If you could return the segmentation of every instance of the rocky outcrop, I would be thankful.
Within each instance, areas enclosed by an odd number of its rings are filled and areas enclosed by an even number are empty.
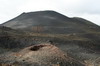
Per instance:
[[[65,53],[57,47],[51,44],[47,44],[49,43],[45,44],[39,44],[27,47],[28,48],[25,48],[18,52],[10,54],[11,55],[7,55],[10,57],[5,58],[8,60],[5,60],[11,62],[7,64],[9,64],[18,66],[22,65],[20,66],[84,66],[84,65],[77,61],[76,61],[70,57]]]

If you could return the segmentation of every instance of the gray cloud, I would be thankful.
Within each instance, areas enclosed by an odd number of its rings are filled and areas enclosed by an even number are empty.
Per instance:
[[[79,11],[77,12],[81,12],[84,13],[82,12],[88,13],[93,13],[93,14],[97,13],[95,14],[99,13],[100,15],[100,0],[84,0],[80,6],[77,10]]]

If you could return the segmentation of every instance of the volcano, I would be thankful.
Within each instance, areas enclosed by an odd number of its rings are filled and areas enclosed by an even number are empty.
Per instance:
[[[34,32],[45,33],[55,33],[64,34],[68,33],[66,34],[71,33],[86,33],[91,32],[100,31],[100,27],[96,25],[89,21],[82,18],[74,17],[75,18],[70,18],[57,12],[53,11],[38,11],[36,12],[31,12],[25,13],[25,12],[14,18],[2,24],[4,26],[9,27],[15,29],[25,30]]]

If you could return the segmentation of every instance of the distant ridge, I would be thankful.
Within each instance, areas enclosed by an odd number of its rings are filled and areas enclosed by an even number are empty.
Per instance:
[[[25,13],[25,12],[16,17],[15,18],[8,21],[2,24],[4,26],[9,27],[15,29],[26,30],[34,32],[50,33],[62,33],[60,34],[69,33],[84,33],[91,32],[100,31],[99,27],[100,29],[100,27],[91,22],[81,18],[70,18],[59,13],[55,11],[52,11],[48,10],[46,11],[41,11],[33,12],[29,12]]]

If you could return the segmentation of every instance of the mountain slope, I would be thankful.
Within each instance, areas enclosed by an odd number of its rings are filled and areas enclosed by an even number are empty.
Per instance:
[[[13,19],[6,22],[2,24],[3,26],[10,27],[14,29],[19,29],[26,30],[34,32],[51,33],[63,33],[61,34],[68,33],[84,33],[91,32],[100,31],[99,27],[100,29],[100,27],[92,23],[85,20],[86,19],[82,20],[80,17],[80,19],[76,18],[70,18],[63,15],[54,11],[39,11],[35,12],[23,13],[22,14]]]
[[[26,61],[29,61],[33,58],[28,58],[31,56],[27,56],[31,53],[32,57],[36,51],[30,51],[29,54],[27,52],[23,55],[20,58],[20,51],[22,55],[23,53],[21,50],[27,51],[23,49],[23,48],[28,49],[26,48],[33,46],[31,45],[35,45],[35,49],[40,47],[40,49],[48,49],[53,50],[50,48],[45,47],[41,47],[41,45],[37,45],[37,44],[46,43],[50,43],[55,46],[56,46],[63,51],[70,57],[74,59],[79,63],[77,64],[81,63],[85,65],[86,66],[95,66],[93,65],[99,66],[100,64],[100,44],[100,27],[96,25],[89,21],[82,18],[74,17],[75,18],[70,18],[56,12],[52,11],[37,11],[39,12],[35,12],[23,13],[15,18],[4,23],[0,26],[0,65],[7,64],[7,65],[12,64],[13,64],[13,62],[18,64],[20,63],[23,65],[25,62],[26,64],[24,66],[30,63],[31,62],[27,62],[27,64]],[[43,58],[40,53],[39,55],[41,59],[40,59],[35,58],[38,60],[44,59]],[[43,56],[47,59],[49,60],[51,59],[46,58],[48,56]],[[42,53],[45,55],[49,53],[49,51],[45,50],[48,52],[46,54]],[[16,57],[16,55],[18,55],[19,57]],[[17,62],[16,61],[16,60],[19,61],[19,63]],[[32,31],[33,32],[28,32],[28,31]],[[19,60],[19,58],[21,59],[23,60]],[[37,63],[33,63],[31,64],[35,64]],[[65,65],[60,65],[63,66]],[[42,46],[44,46],[43,44]],[[16,54],[17,52],[18,54]],[[49,55],[51,55],[50,53]],[[73,64],[72,66],[74,66]],[[7,27],[4,27],[5,26]],[[11,28],[8,28],[9,27]],[[37,33],[34,33],[35,32]],[[15,59],[15,62],[14,61]]]

